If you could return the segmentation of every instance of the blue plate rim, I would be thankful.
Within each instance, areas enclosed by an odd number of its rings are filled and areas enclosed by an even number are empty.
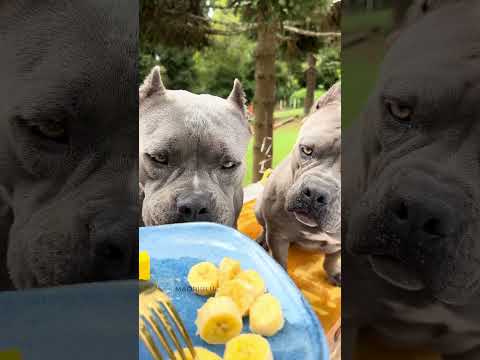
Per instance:
[[[257,243],[236,229],[235,241],[244,241],[249,244],[263,262],[273,271],[279,274],[279,276],[284,278],[295,288],[303,303],[312,322],[316,324],[315,329],[316,331],[315,338],[318,342],[320,346],[318,350],[318,358],[320,359],[323,354],[327,360],[328,359],[329,349],[326,338],[325,331],[323,327],[311,306],[292,279],[279,263],[278,264],[271,256],[265,256],[265,250]],[[199,228],[203,227],[214,228],[216,227],[220,230],[231,230],[233,229],[229,227],[221,224],[205,222],[197,222],[193,223],[186,223],[170,224],[151,226],[144,226],[139,228],[139,251],[142,251],[142,233],[154,231],[159,228],[163,229],[170,228],[193,228],[191,227]]]

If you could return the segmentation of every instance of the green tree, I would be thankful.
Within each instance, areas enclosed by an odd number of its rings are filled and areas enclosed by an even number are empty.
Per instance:
[[[306,32],[287,22],[302,19],[312,14],[327,16],[332,7],[333,2],[329,0],[281,0],[277,1],[263,0],[231,0],[229,4],[242,14],[242,19],[246,22],[254,23],[255,34],[257,43],[255,53],[255,95],[254,99],[255,119],[255,124],[253,152],[253,181],[258,181],[262,176],[263,170],[272,166],[273,152],[273,146],[268,146],[270,153],[264,153],[265,143],[273,144],[273,116],[276,99],[276,78],[275,73],[280,33],[286,31],[313,35],[315,32]]]
[[[217,38],[213,40],[211,46],[205,48],[196,52],[194,57],[195,63],[195,71],[198,76],[198,81],[192,91],[202,93],[209,93],[224,97],[228,96],[232,88],[233,81],[236,77],[241,81],[248,99],[252,99],[254,91],[254,81],[253,60],[254,42],[248,39],[244,34],[234,36]]]

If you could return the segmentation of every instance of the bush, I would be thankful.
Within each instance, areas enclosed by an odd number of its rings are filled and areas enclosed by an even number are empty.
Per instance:
[[[317,75],[317,83],[322,84],[324,89],[328,89],[338,81],[340,80],[341,74],[341,67],[340,52],[339,48],[335,47],[326,47],[320,51],[318,56]]]

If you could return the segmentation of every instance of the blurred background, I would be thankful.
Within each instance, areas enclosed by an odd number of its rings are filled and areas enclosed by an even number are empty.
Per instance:
[[[389,38],[392,34],[401,24],[413,0],[342,0],[342,20],[341,24],[342,38],[342,71],[344,80],[342,84],[342,124],[344,128],[349,126],[359,114],[369,95],[375,83],[380,64],[388,48]]]
[[[318,98],[332,85],[341,78],[340,61],[340,2],[332,0],[226,0],[142,0],[140,18],[139,80],[143,79],[154,65],[160,65],[164,82],[169,89],[182,89],[197,93],[205,93],[225,97],[230,93],[235,77],[242,82],[247,97],[250,120],[254,133],[247,155],[247,172],[244,185],[260,179],[266,169],[274,167],[289,153],[296,139],[303,117],[309,112],[314,100]]]

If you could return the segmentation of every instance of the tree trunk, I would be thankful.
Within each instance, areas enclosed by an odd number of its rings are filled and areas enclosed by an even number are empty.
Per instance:
[[[393,7],[393,11],[394,23],[396,27],[400,27],[403,21],[408,9],[411,5],[412,4],[412,0],[397,0],[399,1],[395,1]]]
[[[254,135],[253,158],[253,181],[255,182],[261,179],[264,170],[272,167],[273,149],[273,113],[274,113],[276,85],[275,78],[275,62],[277,46],[276,39],[277,24],[273,20],[269,19],[269,14],[262,14],[259,18],[257,29],[257,44],[255,52],[255,85],[254,108],[255,114]]]
[[[317,84],[316,58],[310,51],[307,55],[307,61],[308,67],[305,73],[306,85],[306,96],[304,102],[304,115],[308,115],[312,106],[313,106],[314,100],[315,91]]]

